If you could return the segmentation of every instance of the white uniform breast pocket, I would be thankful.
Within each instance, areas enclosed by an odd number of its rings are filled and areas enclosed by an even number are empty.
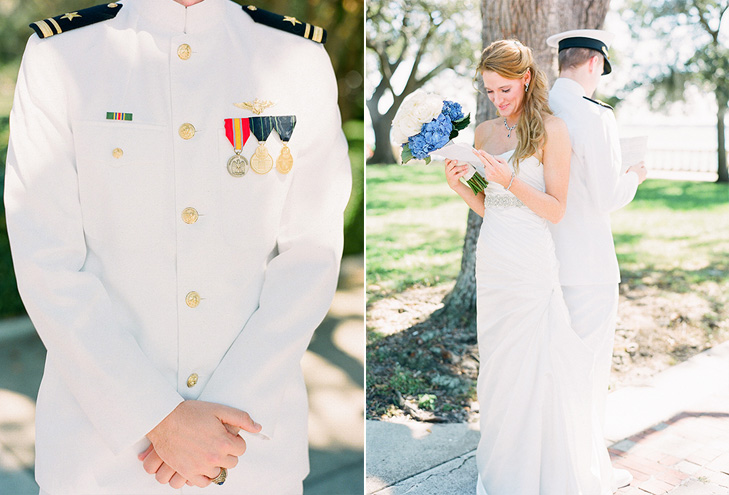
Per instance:
[[[222,234],[225,240],[240,250],[257,251],[262,254],[270,252],[275,244],[289,182],[293,172],[285,175],[276,171],[275,162],[281,147],[273,136],[268,139],[266,146],[274,162],[272,169],[265,174],[257,173],[250,168],[250,160],[259,145],[252,134],[240,154],[248,161],[247,172],[242,176],[234,176],[229,173],[227,163],[230,157],[234,155],[233,147],[225,135],[225,129],[218,129],[218,170],[221,192],[220,199],[224,220],[221,224]]]
[[[164,126],[141,124],[124,121],[90,122],[74,122],[73,128],[79,186],[79,193],[85,234],[102,244],[124,249],[142,249],[174,227],[174,176],[172,172],[171,146]]]

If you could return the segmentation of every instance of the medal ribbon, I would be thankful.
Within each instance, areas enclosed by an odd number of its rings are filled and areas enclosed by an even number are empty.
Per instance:
[[[273,117],[267,116],[248,117],[248,119],[250,122],[250,129],[260,143],[265,142],[268,137],[273,129]]]
[[[225,119],[225,126],[226,136],[231,144],[233,145],[235,151],[240,152],[250,136],[250,126],[247,118],[234,118],[232,119]]]
[[[296,116],[279,116],[273,117],[273,125],[279,136],[284,143],[287,143],[290,139],[294,129],[296,122]]]

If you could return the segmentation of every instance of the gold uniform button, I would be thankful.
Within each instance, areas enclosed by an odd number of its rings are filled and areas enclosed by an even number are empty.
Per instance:
[[[191,207],[186,207],[182,212],[182,218],[185,223],[191,224],[195,223],[198,219],[199,215],[196,209]]]
[[[189,123],[185,123],[180,126],[179,130],[179,134],[183,139],[188,140],[192,138],[195,134],[195,127]]]
[[[116,159],[120,159],[123,155],[123,150],[120,148],[116,148],[112,150],[112,156]]]
[[[199,294],[194,291],[190,291],[186,296],[185,301],[187,305],[191,308],[196,308],[199,304],[201,299]]]
[[[194,387],[197,383],[199,378],[198,374],[194,373],[193,373],[188,377],[187,382],[187,387],[190,388]]]
[[[118,4],[116,3],[110,3],[106,6],[109,8],[117,8],[118,6]]]
[[[191,54],[191,47],[187,44],[182,44],[178,47],[177,52],[177,54],[179,58],[183,60],[187,60],[190,58]]]

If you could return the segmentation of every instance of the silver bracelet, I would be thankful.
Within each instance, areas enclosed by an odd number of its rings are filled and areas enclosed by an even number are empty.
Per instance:
[[[505,189],[507,191],[509,191],[510,187],[511,187],[515,177],[515,173],[513,172],[512,171],[511,178],[511,179],[508,185]]]

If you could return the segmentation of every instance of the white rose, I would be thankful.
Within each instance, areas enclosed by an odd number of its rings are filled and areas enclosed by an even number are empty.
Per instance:
[[[405,98],[392,122],[393,134],[393,138],[396,142],[403,143],[407,142],[407,138],[417,134],[421,131],[422,125],[431,121],[437,117],[442,112],[443,100],[438,95],[429,94],[422,90],[416,90]]]
[[[431,94],[426,94],[424,98],[413,108],[412,113],[414,115],[423,123],[429,122],[436,118],[442,113],[443,101],[441,97]]]
[[[392,130],[392,135],[391,133],[392,139],[393,141],[399,144],[403,144],[408,141],[408,136],[404,135],[404,134],[400,129],[400,128],[393,125]]]
[[[408,141],[408,137],[418,134],[421,130],[423,124],[416,118],[412,115],[406,114],[401,116],[398,120],[393,122],[393,139],[400,143],[404,143]]]

